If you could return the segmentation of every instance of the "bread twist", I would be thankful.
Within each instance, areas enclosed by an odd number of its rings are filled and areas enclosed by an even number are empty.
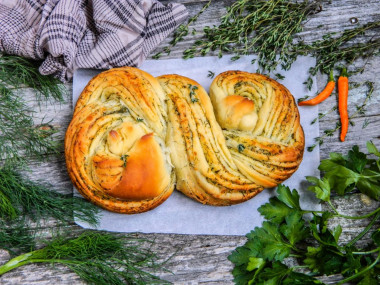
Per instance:
[[[280,83],[263,75],[237,71],[228,71],[216,76],[210,88],[210,96],[214,105],[219,124],[223,127],[228,148],[239,171],[256,184],[262,187],[274,187],[288,178],[296,171],[302,160],[304,148],[304,135],[297,106],[291,93]]]
[[[65,149],[66,161],[69,174],[75,186],[82,195],[96,204],[110,211],[133,214],[146,211],[157,206],[167,199],[173,191],[175,178],[170,161],[169,153],[165,145],[167,109],[164,94],[156,79],[149,74],[135,68],[125,67],[113,69],[99,74],[90,81],[82,93],[76,105],[72,120],[66,133],[65,142]]]
[[[176,177],[176,188],[188,196],[202,203],[212,205],[230,205],[248,200],[267,187],[273,187],[288,178],[298,167],[302,159],[304,144],[304,138],[297,107],[291,94],[284,86],[262,75],[236,71],[225,72],[216,77],[210,88],[210,97],[197,82],[179,75],[164,75],[156,79],[144,72],[134,68],[119,68],[104,72],[92,79],[80,96],[65,139],[67,167],[71,178],[80,192],[90,200],[108,210],[125,213],[135,213],[148,210],[160,204],[171,194]]]
[[[171,155],[177,178],[176,188],[188,196],[202,203],[213,205],[231,205],[250,199],[266,187],[273,187],[285,180],[297,169],[302,159],[304,144],[303,132],[299,120],[299,113],[293,97],[285,87],[265,76],[236,71],[230,71],[221,74],[214,80],[210,88],[211,101],[205,90],[193,80],[177,75],[165,75],[157,78],[170,100],[168,101],[169,123],[167,143],[171,151]]]

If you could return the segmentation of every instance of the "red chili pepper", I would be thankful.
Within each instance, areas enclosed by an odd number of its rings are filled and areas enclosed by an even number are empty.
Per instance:
[[[298,103],[299,106],[310,105],[316,105],[320,103],[326,99],[330,96],[335,87],[335,81],[333,75],[333,71],[331,70],[330,74],[329,81],[324,89],[315,97],[309,100],[303,101]]]
[[[345,139],[348,129],[349,121],[347,107],[348,93],[349,87],[347,69],[343,68],[342,72],[338,80],[338,106],[341,122],[341,132],[340,139],[342,142],[346,140]]]

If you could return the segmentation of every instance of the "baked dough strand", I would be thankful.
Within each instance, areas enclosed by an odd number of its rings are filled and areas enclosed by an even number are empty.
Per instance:
[[[96,204],[110,211],[132,214],[147,211],[159,205],[169,197],[174,188],[175,175],[171,165],[169,152],[165,144],[167,125],[167,113],[164,93],[156,79],[149,74],[135,68],[126,67],[113,69],[99,74],[88,83],[77,102],[72,120],[68,128],[65,139],[65,152],[68,171],[75,186],[82,195]]]

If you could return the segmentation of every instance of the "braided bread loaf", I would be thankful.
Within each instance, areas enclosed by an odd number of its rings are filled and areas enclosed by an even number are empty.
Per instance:
[[[83,196],[108,210],[125,213],[136,213],[151,209],[163,202],[171,194],[175,182],[177,190],[202,203],[212,205],[231,205],[248,200],[267,187],[273,187],[288,178],[298,167],[302,159],[304,144],[304,138],[297,107],[291,94],[284,86],[262,75],[236,71],[225,72],[216,77],[210,88],[210,97],[197,82],[179,75],[164,75],[156,79],[141,70],[125,67],[103,72],[90,81],[78,100],[72,121],[66,134],[65,148],[68,171],[75,185]]]
[[[157,206],[167,199],[173,191],[175,178],[165,141],[167,125],[167,111],[164,94],[156,79],[149,74],[135,68],[126,67],[112,69],[95,76],[86,86],[77,102],[71,122],[66,133],[65,142],[65,152],[67,168],[72,181],[82,195],[96,204],[110,211],[132,214],[147,211]]]

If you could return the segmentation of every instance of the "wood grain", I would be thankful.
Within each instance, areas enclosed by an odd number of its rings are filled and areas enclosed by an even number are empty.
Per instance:
[[[233,284],[233,278],[231,274],[232,264],[227,260],[227,256],[238,246],[243,244],[246,240],[244,236],[214,236],[162,234],[136,234],[134,236],[155,240],[154,251],[164,260],[175,253],[165,267],[173,273],[161,272],[159,276],[176,284]],[[339,131],[330,137],[325,138],[324,143],[320,148],[320,155],[322,159],[327,157],[329,152],[345,152],[355,144],[359,145],[364,150],[366,140],[371,140],[380,148],[380,88],[379,84],[380,64],[380,57],[374,57],[368,61],[365,72],[351,77],[350,81],[360,82],[367,81],[375,82],[375,88],[372,99],[368,105],[366,114],[353,119],[355,126],[350,126],[346,142],[342,143],[338,141]],[[324,6],[323,11],[311,16],[305,25],[305,30],[298,36],[307,42],[318,39],[327,32],[340,32],[345,29],[354,27],[349,18],[356,17],[361,25],[371,21],[380,20],[380,0],[335,0]],[[52,266],[38,264],[28,265],[8,273],[0,278],[0,283],[5,285],[16,284],[83,284],[78,277],[63,266],[58,265]],[[72,185],[66,172],[62,149],[61,155],[46,155],[45,162],[39,162],[30,157],[30,171],[24,171],[24,175],[35,181],[41,180],[52,184],[52,189],[69,194],[72,190]],[[71,119],[72,113],[71,94],[72,84],[66,84],[69,95],[64,103],[49,102],[38,107],[31,90],[25,90],[24,96],[31,108],[36,111],[34,118],[37,125],[43,120],[58,128],[57,139],[62,142],[67,127]],[[206,26],[216,25],[226,9],[233,1],[213,1],[212,4],[190,29],[194,28],[197,32],[195,36],[189,35],[173,49],[170,55],[164,55],[163,58],[177,58],[182,56],[182,52],[201,36],[202,29]],[[356,194],[348,198],[334,197],[333,202],[338,209],[348,215],[360,214],[378,208],[380,204],[374,202],[368,204],[361,194]],[[331,222],[331,227],[341,224],[344,230],[341,242],[351,238],[365,227],[365,221],[344,221],[336,219]],[[356,105],[361,104],[365,97],[366,89],[362,87],[350,91],[349,106],[349,114],[353,114],[356,110]],[[334,126],[339,117],[335,110],[319,121],[320,131],[319,136],[323,136],[323,131]],[[52,219],[44,222],[38,230],[42,237],[51,237],[58,229],[58,223]],[[191,15],[196,14],[207,1],[191,0],[176,0],[186,5]],[[337,103],[337,96],[333,96],[320,105],[320,112],[326,112]],[[84,231],[73,223],[63,228],[73,234]],[[326,82],[327,76],[319,74],[317,79],[318,89],[322,89]],[[328,284],[333,284],[342,277],[334,276],[327,278],[320,278]],[[0,251],[0,265],[9,259],[9,255],[4,251]],[[170,36],[152,54],[161,50],[170,42]],[[364,244],[369,241],[368,235],[362,240]],[[355,64],[359,67],[365,63],[359,61]],[[368,127],[363,128],[363,124],[368,121]],[[173,1],[161,1],[167,3]],[[322,207],[327,209],[326,204]]]

